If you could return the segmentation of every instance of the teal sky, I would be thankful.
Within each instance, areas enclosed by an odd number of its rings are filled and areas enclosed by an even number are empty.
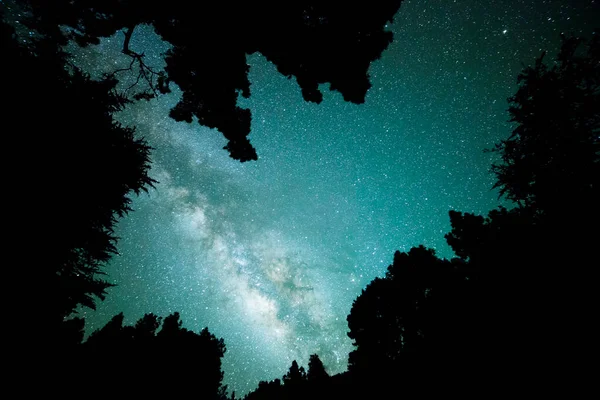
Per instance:
[[[324,101],[319,105],[304,102],[296,82],[283,77],[259,54],[249,55],[251,98],[240,103],[253,111],[251,138],[260,160],[242,164],[229,158],[221,134],[195,124],[176,123],[168,117],[168,106],[175,104],[177,93],[152,102],[133,105],[119,117],[125,123],[134,125],[154,148],[152,176],[160,182],[150,193],[133,199],[134,212],[119,222],[119,255],[108,265],[109,280],[117,284],[95,312],[85,311],[89,331],[97,328],[121,310],[131,323],[149,311],[163,316],[179,310],[186,328],[198,330],[206,326],[227,344],[224,366],[226,383],[240,395],[254,388],[259,381],[281,377],[294,359],[306,366],[310,354],[318,353],[331,374],[344,371],[351,346],[345,321],[353,301],[374,277],[383,275],[395,251],[421,244],[434,248],[441,257],[453,257],[442,236],[449,230],[448,210],[484,213],[500,205],[489,169],[494,155],[482,151],[510,134],[506,99],[516,91],[516,74],[545,50],[553,56],[560,42],[559,32],[590,36],[598,16],[597,1],[455,1],[405,0],[395,20],[388,28],[395,33],[394,42],[370,68],[372,86],[363,105],[346,104],[340,95],[325,88]],[[79,55],[90,70],[95,65],[119,65],[118,40],[112,39]],[[165,48],[148,29],[139,29],[132,42],[160,67],[158,54]]]

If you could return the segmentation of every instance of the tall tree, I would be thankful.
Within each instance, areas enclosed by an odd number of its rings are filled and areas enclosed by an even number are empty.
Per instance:
[[[103,299],[110,284],[102,278],[102,266],[115,252],[116,237],[113,230],[116,220],[130,211],[130,195],[146,190],[154,183],[148,175],[150,149],[142,138],[136,137],[134,129],[118,124],[111,115],[122,108],[127,101],[113,91],[117,81],[109,79],[94,81],[72,64],[57,42],[46,37],[38,37],[25,44],[18,41],[14,29],[1,19],[0,30],[3,57],[10,62],[0,63],[0,73],[7,78],[3,88],[4,95],[10,99],[3,107],[2,122],[6,128],[5,145],[13,157],[5,159],[6,168],[14,172],[6,176],[13,195],[8,198],[10,246],[19,256],[11,272],[20,284],[14,300],[26,310],[19,318],[35,309],[36,321],[22,317],[24,332],[34,332],[36,327],[43,326],[49,331],[41,337],[50,337],[50,331],[60,332],[59,324],[77,308],[83,306],[94,308],[97,299]],[[39,336],[32,344],[41,341]]]
[[[284,385],[292,386],[297,385],[306,380],[306,375],[305,371],[303,367],[299,367],[297,362],[294,359],[288,371],[283,377],[282,380]]]
[[[306,398],[307,392],[307,379],[305,369],[296,362],[294,359],[287,373],[282,377],[283,387],[283,398],[289,400],[298,400]]]
[[[329,376],[322,362],[317,354],[312,354],[309,359],[307,377],[308,380],[313,382],[326,380]]]
[[[202,125],[219,130],[229,141],[225,147],[233,158],[242,161],[253,160],[258,157],[247,137],[250,132],[251,113],[237,106],[238,94],[248,98],[250,91],[246,55],[259,52],[276,65],[279,72],[290,78],[295,75],[305,101],[322,102],[319,84],[330,83],[331,90],[339,91],[347,102],[362,103],[369,88],[368,67],[392,41],[392,33],[384,29],[386,23],[392,20],[402,0],[375,2],[363,1],[347,4],[330,1],[264,2],[191,2],[185,0],[156,4],[140,0],[58,0],[51,2],[40,0],[27,0],[20,3],[26,7],[29,17],[26,21],[33,28],[64,43],[71,39],[82,45],[98,42],[99,38],[108,37],[120,31],[124,33],[123,52],[132,58],[131,68],[149,84],[149,89],[141,97],[149,98],[168,90],[169,83],[175,83],[184,93],[169,115],[178,121],[191,122],[195,116]],[[134,51],[129,44],[135,28],[141,24],[151,24],[160,37],[172,45],[165,58],[167,66],[163,71],[156,71],[146,64],[142,53]]]
[[[561,365],[570,364],[595,341],[593,322],[589,317],[596,314],[598,301],[595,272],[589,261],[596,258],[595,249],[600,239],[597,228],[600,218],[600,88],[600,42],[597,36],[587,42],[581,38],[563,37],[561,49],[553,63],[545,63],[545,53],[537,59],[534,66],[527,67],[518,77],[519,89],[511,98],[509,112],[516,127],[508,138],[495,147],[501,158],[492,168],[501,195],[516,203],[514,208],[494,210],[484,217],[454,212],[450,213],[452,230],[446,237],[449,244],[461,258],[478,271],[481,339],[487,342],[488,354],[498,365],[520,358],[510,371],[493,368],[498,377],[494,384],[504,381],[526,380],[527,371],[536,370],[548,376],[562,370]],[[565,372],[556,378],[565,380],[569,372]]]
[[[354,302],[347,318],[349,330],[348,334],[357,348],[349,354],[349,371],[366,382],[376,380],[394,380],[396,376],[402,376],[405,389],[417,385],[417,380],[425,378],[422,372],[426,370],[432,374],[438,363],[449,364],[459,353],[465,360],[467,355],[465,344],[469,342],[470,330],[468,307],[472,290],[466,265],[458,260],[448,261],[437,258],[433,250],[421,246],[411,249],[408,253],[396,252],[384,278],[375,278]],[[389,381],[376,390],[385,392],[391,388]],[[434,379],[433,374],[427,378]]]
[[[575,206],[573,211],[597,214],[597,206],[600,202],[600,63],[600,41],[596,35],[587,44],[583,39],[563,36],[563,42],[556,60],[549,66],[544,62],[545,52],[537,59],[534,66],[527,67],[518,76],[519,89],[510,99],[509,113],[516,126],[509,138],[500,142],[495,149],[501,155],[501,162],[494,164],[492,169],[497,179],[495,186],[499,188],[501,195],[540,214],[549,214],[554,219],[566,214],[565,210]],[[581,48],[585,42],[587,49]]]

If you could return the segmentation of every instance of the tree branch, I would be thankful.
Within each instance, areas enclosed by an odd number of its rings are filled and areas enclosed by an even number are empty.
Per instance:
[[[147,91],[144,91],[133,96],[138,99],[150,99],[157,96],[160,92],[164,93],[169,89],[162,88],[161,84],[161,77],[164,82],[164,73],[156,71],[144,62],[144,53],[138,53],[130,49],[130,42],[136,25],[131,25],[124,30],[124,37],[123,47],[121,52],[131,58],[131,62],[128,67],[118,69],[107,75],[109,77],[113,77],[117,74],[122,72],[133,71],[136,64],[138,65],[137,78],[136,76],[135,82],[125,89],[125,93],[137,86],[141,80],[146,81],[151,92]],[[158,80],[159,85],[156,84],[155,77],[159,78]]]

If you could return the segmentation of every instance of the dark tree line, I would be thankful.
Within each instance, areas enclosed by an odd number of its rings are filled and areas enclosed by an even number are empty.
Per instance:
[[[282,399],[286,400],[305,399],[313,397],[322,398],[334,398],[339,394],[334,390],[335,388],[331,383],[331,379],[317,353],[310,356],[307,371],[294,360],[291,365],[287,373],[281,379],[276,379],[272,381],[263,381],[259,382],[257,389],[244,397],[245,400]]]
[[[121,385],[121,395],[128,394],[138,397],[143,396],[155,397],[162,395],[183,397],[192,395],[200,399],[225,399],[227,387],[222,384],[221,360],[226,350],[223,339],[218,339],[205,328],[198,333],[184,329],[178,313],[173,313],[163,319],[152,314],[147,314],[132,326],[123,326],[124,314],[117,315],[102,328],[92,333],[76,356],[98,361],[93,368],[99,376],[107,370],[115,379],[124,381]],[[116,357],[104,357],[113,353]],[[113,390],[106,390],[107,396]]]
[[[73,326],[66,332],[72,335],[63,337],[63,343],[52,343],[56,348],[42,352],[36,360],[22,372],[28,376],[17,378],[36,384],[20,390],[25,393],[38,396],[59,395],[63,398],[79,398],[83,393],[94,398],[119,397],[145,398],[193,396],[202,399],[227,400],[227,386],[223,384],[222,358],[226,350],[223,339],[218,339],[205,328],[198,333],[183,328],[179,313],[174,312],[163,319],[153,314],[146,314],[133,325],[125,325],[123,313],[116,315],[103,327],[93,332],[83,341],[84,321],[80,318],[68,320]]]

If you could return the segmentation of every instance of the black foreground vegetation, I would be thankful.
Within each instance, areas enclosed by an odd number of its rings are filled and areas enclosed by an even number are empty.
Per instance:
[[[277,9],[280,19],[264,21],[240,43],[203,42],[194,40],[226,18],[235,18],[232,26],[248,29],[248,17],[265,19],[264,9],[247,6],[233,16],[227,6],[211,5],[192,19],[185,2],[173,2],[159,8],[139,1],[26,1],[19,4],[26,25],[37,33],[26,42],[20,41],[3,3],[0,37],[6,62],[1,63],[5,99],[2,116],[8,131],[5,148],[11,152],[8,179],[15,195],[9,199],[9,250],[16,251],[18,267],[10,269],[9,292],[14,304],[7,316],[11,363],[16,381],[40,383],[22,385],[23,394],[59,394],[63,397],[125,395],[134,396],[183,395],[206,399],[234,398],[223,384],[221,360],[226,350],[224,342],[205,329],[198,333],[184,329],[178,313],[162,317],[148,314],[129,327],[121,313],[84,341],[84,320],[76,315],[81,307],[93,308],[112,284],[102,278],[102,267],[116,251],[115,222],[130,211],[128,196],[149,190],[156,183],[148,177],[151,149],[135,131],[116,122],[112,115],[132,101],[152,98],[168,91],[170,82],[182,88],[183,98],[171,111],[173,119],[191,122],[193,115],[201,124],[219,129],[229,141],[226,149],[239,161],[256,160],[256,152],[248,140],[250,113],[236,106],[237,93],[250,96],[245,54],[260,51],[286,75],[296,77],[306,101],[321,101],[318,84],[328,82],[349,101],[360,103],[369,87],[367,69],[393,39],[382,27],[397,11],[400,1],[366,7],[360,18],[348,10],[314,1]],[[450,211],[451,230],[445,237],[457,257],[451,260],[439,259],[433,250],[421,246],[404,253],[396,252],[385,276],[374,279],[354,302],[346,321],[356,350],[350,352],[348,372],[330,376],[317,354],[311,356],[306,370],[295,361],[282,379],[261,383],[246,399],[358,398],[458,396],[477,397],[536,394],[593,379],[579,364],[595,339],[598,300],[595,275],[600,217],[600,47],[597,35],[590,41],[564,36],[561,50],[552,64],[543,56],[519,75],[519,90],[509,100],[509,115],[515,127],[509,137],[494,148],[500,160],[492,167],[500,193],[514,206],[490,211],[486,216]],[[132,72],[143,76],[142,89],[129,98],[118,92],[116,74],[94,81],[72,63],[63,46],[71,39],[84,46],[121,30],[125,31],[123,51],[132,58]],[[172,44],[165,71],[154,71],[126,45],[137,25],[152,24],[159,35]],[[199,62],[192,56],[200,49],[211,54],[215,64]],[[352,55],[340,56],[344,49],[357,49]],[[278,37],[268,34],[276,28],[285,33]]]

